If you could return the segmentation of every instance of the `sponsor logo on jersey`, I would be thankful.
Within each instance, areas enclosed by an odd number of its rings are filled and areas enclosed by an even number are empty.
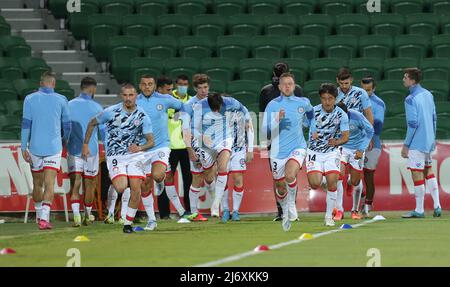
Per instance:
[[[161,159],[165,157],[165,153],[161,151],[161,152],[158,153],[159,158]]]
[[[304,108],[303,107],[299,107],[298,110],[299,113],[304,113]]]
[[[158,104],[156,108],[157,108],[158,112],[159,111],[163,110],[163,105],[162,104]]]

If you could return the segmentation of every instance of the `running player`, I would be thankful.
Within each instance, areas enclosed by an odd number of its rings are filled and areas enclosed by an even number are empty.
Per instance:
[[[71,204],[74,217],[74,227],[81,227],[80,202],[80,189],[82,182],[84,189],[84,196],[85,216],[83,221],[83,225],[91,224],[96,219],[91,213],[95,190],[97,185],[97,177],[99,166],[98,137],[98,128],[95,129],[89,143],[89,148],[91,152],[91,156],[86,160],[81,157],[81,153],[84,137],[89,121],[97,114],[103,110],[101,106],[93,100],[96,90],[97,81],[90,77],[84,77],[81,82],[81,92],[79,96],[69,102],[69,111],[71,115],[72,130],[67,147],[68,149],[68,168],[71,185]]]
[[[327,189],[325,223],[326,226],[334,226],[335,222],[332,218],[332,212],[336,202],[336,197],[337,183],[340,172],[340,157],[339,146],[345,144],[349,138],[349,134],[348,115],[340,108],[335,106],[338,90],[332,83],[323,83],[319,89],[321,104],[314,107],[314,116],[311,122],[309,144],[307,154],[307,175],[309,183],[312,189],[318,189],[321,185],[324,175],[326,178]]]
[[[281,95],[269,103],[264,114],[262,132],[264,137],[271,140],[270,156],[273,178],[276,182],[276,197],[282,208],[283,212],[282,226],[285,231],[289,230],[291,226],[288,213],[288,204],[294,202],[297,190],[297,175],[303,164],[306,154],[306,149],[307,145],[302,132],[303,122],[305,114],[309,122],[313,117],[313,108],[310,103],[309,99],[301,97],[294,97],[295,82],[294,77],[291,73],[285,73],[280,76],[279,88]]]
[[[414,182],[414,187],[416,202],[416,206],[415,210],[404,215],[403,218],[425,218],[424,208],[425,182],[429,189],[434,202],[434,210],[433,217],[441,217],[441,208],[439,200],[439,191],[437,181],[432,170],[432,161],[431,154],[435,149],[436,123],[436,111],[433,96],[430,92],[422,87],[419,83],[421,79],[421,71],[417,68],[409,68],[405,70],[403,81],[404,86],[408,88],[410,93],[405,100],[405,107],[407,126],[407,132],[401,153],[402,158],[408,158],[408,167],[411,171],[412,178]]]
[[[124,84],[121,89],[121,94],[123,102],[112,106],[97,114],[89,123],[84,141],[82,152],[82,156],[86,159],[91,155],[89,147],[89,142],[93,131],[96,126],[100,124],[105,124],[105,134],[107,147],[106,152],[107,162],[110,178],[117,192],[121,193],[129,186],[131,190],[131,194],[127,210],[126,218],[123,229],[123,233],[130,233],[134,232],[132,226],[133,221],[136,214],[141,193],[141,185],[145,178],[144,166],[145,156],[144,151],[150,148],[154,145],[151,122],[150,119],[142,109],[136,105],[137,92],[133,85],[129,84]],[[142,145],[142,140],[145,136],[146,143]]]
[[[54,195],[54,187],[56,174],[60,169],[62,146],[61,137],[65,143],[69,138],[71,130],[71,124],[69,116],[68,103],[67,99],[63,96],[54,92],[56,81],[55,73],[45,72],[41,77],[39,90],[26,96],[23,107],[23,115],[21,135],[21,149],[23,158],[30,164],[33,178],[33,200],[34,200],[39,229],[52,229],[50,222],[50,210]]]

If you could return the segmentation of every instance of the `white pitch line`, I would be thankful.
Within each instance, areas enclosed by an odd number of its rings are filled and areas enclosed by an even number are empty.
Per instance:
[[[236,261],[248,257],[263,253],[260,251],[256,251],[252,250],[227,257],[217,260],[208,262],[203,264],[196,265],[193,267],[211,267],[226,263]],[[269,246],[269,250],[278,249],[290,245],[318,238],[327,235],[345,230],[346,229],[335,229],[315,234],[313,234],[313,239],[297,239],[285,242],[283,242],[273,245]],[[368,220],[361,223],[352,225],[352,228],[357,228],[361,226],[375,222],[380,220]]]

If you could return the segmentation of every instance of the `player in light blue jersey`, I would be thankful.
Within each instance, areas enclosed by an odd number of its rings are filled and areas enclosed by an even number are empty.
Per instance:
[[[340,108],[335,106],[337,94],[337,89],[334,84],[324,83],[319,87],[319,95],[322,103],[313,108],[314,116],[310,125],[310,135],[306,159],[307,175],[309,183],[312,189],[318,189],[322,182],[324,175],[326,179],[327,188],[325,226],[334,226],[335,222],[332,218],[332,212],[336,202],[336,197],[337,183],[340,172],[340,154],[339,147],[347,142],[349,138],[349,127],[347,114]]]
[[[361,179],[363,171],[364,155],[372,139],[374,132],[373,126],[370,123],[360,112],[352,109],[348,109],[344,103],[341,102],[336,105],[347,113],[349,120],[349,131],[350,133],[348,142],[341,146],[341,166],[341,172],[337,186],[337,191],[336,210],[333,219],[335,220],[342,220],[344,211],[343,206],[343,194],[344,190],[342,182],[348,172],[350,175],[349,185],[356,187],[353,192],[353,204],[351,218],[357,220],[361,219],[361,217],[358,213],[361,195],[363,187]]]
[[[289,230],[291,226],[289,215],[289,205],[295,203],[297,188],[297,175],[303,164],[306,154],[306,150],[307,144],[304,138],[303,131],[303,123],[305,116],[309,122],[313,119],[313,109],[308,98],[294,96],[295,83],[294,76],[289,73],[285,73],[280,76],[279,88],[282,95],[269,102],[264,113],[262,132],[263,137],[271,141],[270,159],[272,170],[273,178],[276,182],[276,197],[282,208],[282,226],[285,231]],[[298,217],[296,213],[296,208],[294,217]]]
[[[152,125],[150,119],[142,109],[136,105],[137,92],[133,85],[129,84],[124,84],[121,89],[121,94],[123,102],[112,106],[99,113],[89,122],[84,141],[82,151],[82,155],[86,160],[90,155],[89,143],[92,134],[96,126],[100,124],[105,124],[107,165],[112,183],[117,192],[121,193],[130,186],[131,194],[123,230],[126,233],[132,233],[133,230],[131,225],[135,217],[140,199],[141,189],[141,185],[145,177],[144,167],[145,155],[144,151],[152,147],[154,144],[152,132]],[[142,144],[144,136],[146,140],[145,144]]]
[[[401,153],[402,157],[408,158],[408,167],[411,171],[414,187],[416,202],[416,206],[415,210],[403,216],[405,218],[424,218],[424,206],[425,184],[429,190],[434,202],[434,217],[441,217],[441,208],[439,200],[439,190],[437,182],[432,170],[432,161],[431,154],[435,149],[436,127],[436,112],[433,95],[419,84],[421,77],[421,71],[417,68],[407,68],[403,78],[403,85],[408,88],[410,93],[405,100],[405,107],[407,126],[407,132]]]
[[[94,198],[94,194],[97,184],[97,177],[99,166],[98,137],[98,128],[95,129],[92,137],[89,143],[89,148],[91,152],[91,156],[86,160],[81,157],[83,142],[89,121],[97,114],[103,110],[101,106],[93,100],[96,90],[97,81],[90,77],[84,77],[81,82],[81,92],[79,96],[69,102],[69,111],[71,116],[72,130],[67,146],[68,150],[68,158],[67,158],[71,187],[70,191],[71,195],[71,204],[74,217],[74,227],[81,227],[80,202],[80,189],[82,182],[84,187],[84,195],[85,217],[83,221],[83,225],[89,225],[96,219],[91,213]]]
[[[367,218],[370,217],[370,212],[372,208],[372,205],[375,192],[374,175],[382,149],[380,137],[384,121],[384,117],[386,112],[386,108],[385,104],[375,93],[376,82],[371,76],[361,79],[361,86],[368,94],[371,102],[374,119],[374,128],[373,145],[372,149],[368,148],[365,155],[364,172],[364,179],[366,188],[364,204],[362,210],[363,216]]]
[[[50,210],[54,194],[54,187],[56,174],[60,170],[61,156],[63,146],[61,137],[65,143],[69,139],[71,128],[67,99],[63,96],[54,92],[56,81],[55,74],[50,72],[45,72],[41,77],[40,87],[38,91],[26,96],[23,107],[23,115],[21,137],[21,145],[22,155],[25,160],[30,163],[33,176],[33,199],[35,203],[36,214],[38,221],[39,229],[52,229],[50,222]]]

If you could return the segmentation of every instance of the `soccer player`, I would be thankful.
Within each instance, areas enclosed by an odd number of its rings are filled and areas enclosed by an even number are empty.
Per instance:
[[[341,146],[341,178],[343,178],[348,171],[350,175],[350,184],[355,187],[353,194],[353,205],[351,215],[352,219],[360,220],[361,218],[358,213],[362,189],[363,189],[363,185],[361,179],[363,171],[364,155],[365,150],[367,149],[372,138],[374,131],[373,127],[367,119],[362,114],[357,111],[352,109],[348,109],[344,103],[341,102],[336,105],[347,113],[349,121],[349,131],[350,133],[348,142]],[[342,220],[344,211],[343,206],[343,188],[342,179],[339,179],[337,185],[336,213],[333,218],[335,220]]]
[[[23,107],[23,115],[21,135],[21,149],[23,158],[30,164],[33,178],[33,199],[35,203],[36,214],[38,221],[39,230],[52,229],[50,222],[50,210],[54,195],[54,187],[56,174],[60,169],[62,146],[61,137],[65,143],[69,138],[71,130],[71,124],[69,116],[68,101],[64,96],[54,92],[56,81],[56,77],[54,73],[46,72],[41,77],[39,90],[26,96]]]
[[[441,217],[441,208],[439,200],[439,191],[437,181],[432,170],[432,161],[431,154],[435,149],[436,123],[436,111],[433,96],[430,92],[422,87],[419,83],[421,79],[421,71],[417,68],[409,68],[404,70],[403,85],[408,88],[410,93],[405,100],[405,107],[407,126],[407,132],[401,153],[401,156],[408,159],[408,167],[411,171],[412,178],[414,182],[414,187],[416,202],[416,206],[415,210],[402,216],[404,218],[424,218],[424,207],[425,181],[434,202],[434,210],[433,217]]]
[[[82,155],[86,160],[91,155],[89,145],[90,138],[95,127],[100,124],[105,124],[106,149],[107,165],[112,183],[117,192],[121,193],[128,187],[130,187],[131,193],[126,218],[123,229],[123,233],[130,233],[134,232],[132,226],[133,221],[136,214],[141,193],[141,185],[145,179],[144,162],[146,159],[144,151],[150,148],[154,145],[151,120],[142,109],[136,105],[137,93],[133,85],[129,84],[124,84],[121,89],[121,94],[123,102],[109,107],[102,112],[96,115],[89,123],[86,133],[82,150]],[[142,145],[144,137],[146,142]]]
[[[381,152],[381,142],[380,137],[384,121],[384,117],[386,109],[385,103],[380,98],[376,96],[375,91],[376,84],[374,79],[371,76],[361,79],[361,86],[367,93],[371,102],[374,120],[374,124],[373,149],[367,149],[365,156],[364,171],[364,179],[366,187],[365,198],[364,204],[362,210],[364,217],[369,217],[372,209],[373,200],[375,192],[374,176],[375,172]]]
[[[308,98],[294,96],[295,83],[294,76],[289,73],[285,73],[280,76],[280,82],[279,87],[281,95],[269,103],[264,113],[262,132],[265,137],[271,140],[270,156],[273,178],[276,182],[276,192],[277,200],[281,206],[283,211],[282,227],[287,232],[291,226],[291,221],[289,220],[288,203],[295,203],[295,199],[297,190],[297,175],[303,164],[306,154],[306,149],[307,145],[302,131],[304,117],[306,116],[309,122],[313,117],[313,109]]]
[[[70,190],[71,194],[71,204],[74,217],[74,227],[81,227],[80,202],[80,187],[83,182],[84,196],[85,216],[83,221],[83,225],[89,225],[96,219],[91,213],[95,190],[97,185],[97,177],[99,166],[98,137],[98,129],[94,129],[94,133],[89,142],[89,148],[91,152],[91,156],[85,161],[81,156],[82,147],[84,137],[89,121],[97,114],[103,110],[101,106],[93,100],[96,90],[97,81],[90,77],[84,77],[81,82],[81,92],[79,96],[69,102],[69,111],[71,116],[72,130],[67,146],[68,150],[68,169],[70,178],[71,186]]]
[[[330,83],[323,83],[319,89],[319,95],[322,103],[314,107],[314,116],[310,125],[310,136],[306,161],[308,181],[312,189],[318,189],[322,182],[324,175],[326,178],[327,189],[325,223],[326,226],[334,226],[335,223],[332,217],[332,212],[336,202],[336,197],[337,183],[340,172],[340,156],[339,147],[347,142],[349,138],[349,133],[348,116],[343,110],[335,105],[338,91],[336,87]]]

